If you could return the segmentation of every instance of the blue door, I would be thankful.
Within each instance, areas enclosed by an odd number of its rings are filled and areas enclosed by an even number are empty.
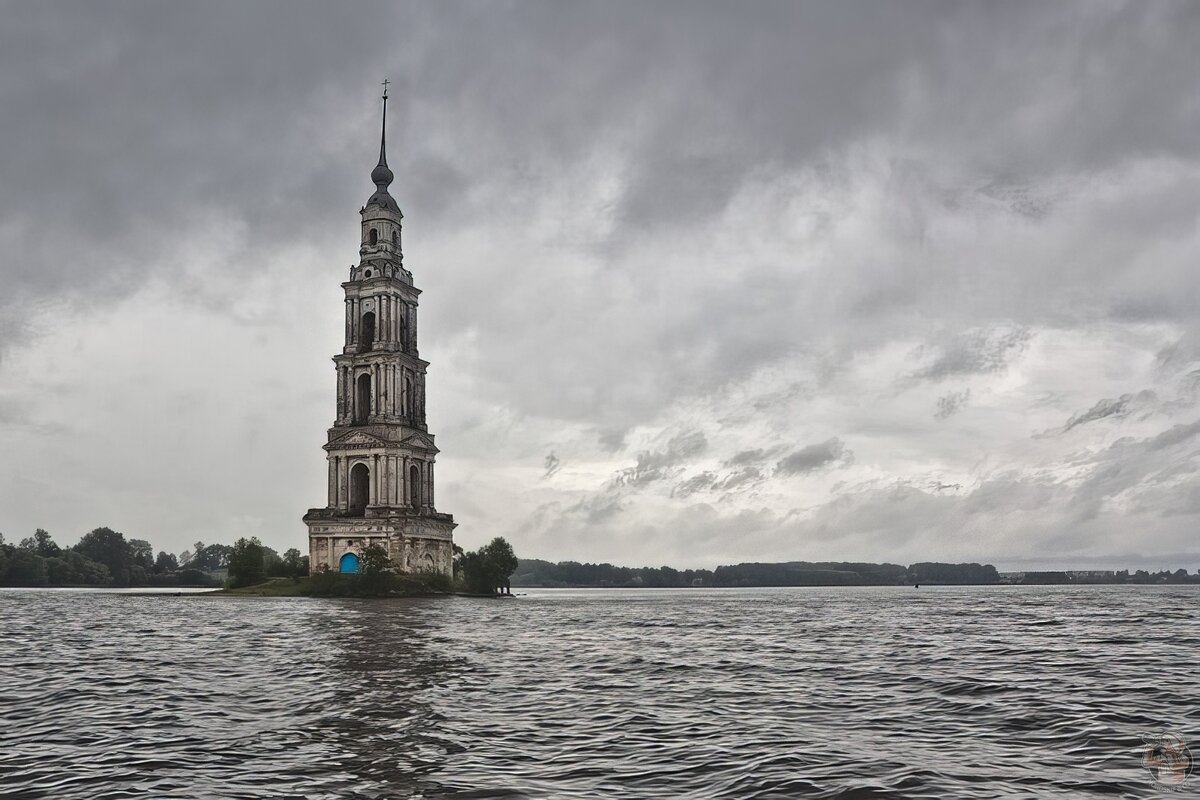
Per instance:
[[[345,553],[340,560],[340,572],[345,573],[355,573],[359,572],[359,559],[357,555],[353,553]]]

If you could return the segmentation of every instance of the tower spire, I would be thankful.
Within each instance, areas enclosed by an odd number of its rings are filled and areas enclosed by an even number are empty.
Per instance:
[[[379,165],[387,167],[385,142],[386,138],[386,108],[388,96],[388,87],[390,82],[386,77],[382,84],[383,88],[382,101],[381,143],[380,150]]]
[[[386,79],[383,82],[380,155],[378,163],[371,173],[371,180],[376,185],[376,190],[366,205],[377,204],[399,211],[395,201],[388,193],[388,188],[394,179],[394,175],[388,166],[386,160],[386,107],[388,96],[388,88],[390,81]]]

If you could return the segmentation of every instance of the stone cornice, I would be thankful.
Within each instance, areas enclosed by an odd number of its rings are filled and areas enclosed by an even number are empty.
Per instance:
[[[357,352],[336,354],[332,358],[335,364],[348,366],[371,365],[378,363],[390,363],[397,357],[419,367],[423,374],[431,363],[411,354],[400,350],[381,349],[368,351],[364,353]]]

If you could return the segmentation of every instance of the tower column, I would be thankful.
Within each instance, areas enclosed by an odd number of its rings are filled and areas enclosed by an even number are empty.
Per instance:
[[[328,459],[328,505],[332,507],[336,505],[337,501],[337,491],[336,482],[337,478],[336,457],[330,456]]]
[[[380,313],[380,338],[384,344],[389,341],[390,305],[388,301],[389,298],[385,295],[380,295],[379,299]]]
[[[378,454],[372,456],[372,466],[370,478],[370,492],[369,505],[377,505],[379,500],[379,466],[380,458]]]
[[[399,457],[393,455],[390,460],[392,465],[391,477],[392,487],[391,492],[393,499],[393,504],[397,506],[400,502],[400,485],[397,479],[399,471]]]
[[[401,493],[403,505],[407,506],[411,504],[409,483],[408,480],[409,460],[409,456],[404,456],[400,474]]]
[[[421,466],[421,502],[422,510],[427,510],[430,504],[429,502],[428,481],[427,477],[428,469],[428,462],[422,459]]]
[[[384,456],[383,459],[383,503],[386,507],[391,505],[391,458]]]

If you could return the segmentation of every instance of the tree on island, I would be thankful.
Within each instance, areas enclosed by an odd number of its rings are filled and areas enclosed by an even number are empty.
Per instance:
[[[218,544],[206,545],[201,541],[197,541],[194,545],[194,551],[190,555],[185,551],[186,558],[181,558],[181,564],[189,568],[208,572],[227,568],[232,547]]]
[[[496,537],[488,544],[476,551],[464,552],[456,559],[455,572],[461,575],[466,589],[471,592],[481,594],[495,594],[499,591],[503,593],[509,590],[509,579],[518,566],[518,560],[510,544],[503,537]]]
[[[153,548],[149,541],[138,539],[129,539],[130,557],[133,565],[139,567],[148,574],[153,572],[155,563]]]
[[[363,547],[359,560],[360,570],[358,577],[359,591],[364,594],[371,595],[381,595],[389,593],[394,587],[394,564],[390,558],[387,549],[378,543],[371,543]]]
[[[31,551],[44,558],[56,557],[60,555],[62,551],[60,547],[54,542],[50,534],[43,529],[37,528],[33,537],[28,537],[20,542],[20,548]]]
[[[48,572],[45,560],[29,549],[17,547],[8,549],[5,560],[5,584],[11,586],[32,587],[48,585]]]
[[[309,557],[302,554],[297,548],[290,548],[283,553],[280,567],[285,577],[300,577],[309,573]]]
[[[266,573],[264,562],[265,548],[255,536],[249,539],[243,538],[238,539],[231,548],[228,557],[228,565],[230,586],[236,588],[262,583],[265,579]]]
[[[134,562],[132,549],[122,534],[107,527],[99,527],[83,536],[73,549],[86,558],[104,565],[108,568],[114,586],[128,586],[145,582],[145,570]]]
[[[168,553],[164,551],[160,551],[155,560],[153,569],[155,574],[160,574],[176,572],[179,568],[179,562],[175,555]]]

